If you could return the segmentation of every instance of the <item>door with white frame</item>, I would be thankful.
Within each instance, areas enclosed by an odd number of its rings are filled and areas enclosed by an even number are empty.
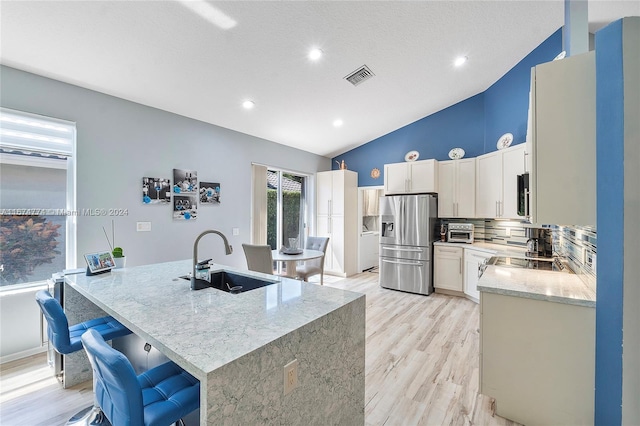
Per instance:
[[[358,249],[358,271],[370,270],[378,266],[379,259],[379,236],[380,232],[379,211],[379,198],[384,195],[384,186],[358,187],[358,224],[359,228]]]

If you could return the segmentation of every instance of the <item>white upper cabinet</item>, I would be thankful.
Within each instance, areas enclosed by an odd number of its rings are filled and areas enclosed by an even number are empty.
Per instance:
[[[427,193],[432,193],[437,191],[437,161],[433,159],[420,161],[399,163],[385,164],[384,185],[384,189],[385,195],[396,194]]]
[[[499,217],[499,203],[502,199],[502,155],[499,151],[477,157],[477,168],[476,213],[477,217],[486,218],[495,218]]]
[[[317,184],[317,215],[343,215],[345,208],[345,201],[344,188],[346,187],[345,180],[353,181],[353,176],[354,172],[349,171],[349,178],[346,178],[346,171],[333,171],[329,172],[320,172],[316,174]]]
[[[532,124],[531,151],[532,155],[531,182],[531,208],[532,222],[538,224],[550,224],[596,226],[596,169],[595,120],[596,116],[595,53],[590,52],[536,66],[532,71]]]
[[[476,158],[456,160],[438,162],[438,213],[439,217],[450,217],[471,218],[475,217],[475,202]]]
[[[476,217],[491,218],[523,219],[517,214],[518,210],[517,176],[525,173],[525,144],[520,144],[515,146],[477,157],[476,208]]]

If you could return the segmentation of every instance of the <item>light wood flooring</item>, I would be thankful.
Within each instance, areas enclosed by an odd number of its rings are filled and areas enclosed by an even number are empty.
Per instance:
[[[433,294],[429,297],[380,288],[377,273],[365,272],[352,278],[324,284],[329,286],[366,293],[365,424],[370,425],[516,425],[512,422],[492,414],[492,399],[478,394],[479,380],[479,305],[467,299],[439,294]]]
[[[379,288],[377,273],[365,272],[348,279],[325,276],[325,285],[366,293],[366,362],[365,425],[514,425],[514,423],[492,414],[490,398],[478,394],[479,309],[477,304],[466,299],[438,294],[427,297]],[[68,418],[92,402],[91,381],[63,391],[46,364],[46,356],[42,354],[0,365],[0,425],[7,426],[63,425]]]

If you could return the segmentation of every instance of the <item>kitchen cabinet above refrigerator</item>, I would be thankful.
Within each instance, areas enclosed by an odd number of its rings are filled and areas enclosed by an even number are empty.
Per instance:
[[[384,191],[385,195],[400,194],[434,193],[437,191],[437,161],[433,159],[425,160],[410,162],[385,164],[384,169]]]
[[[595,70],[595,51],[535,66],[532,70],[531,117],[530,151],[532,155],[532,165],[530,178],[531,188],[531,222],[537,224],[550,224],[596,226],[596,156],[595,121],[596,117]]]

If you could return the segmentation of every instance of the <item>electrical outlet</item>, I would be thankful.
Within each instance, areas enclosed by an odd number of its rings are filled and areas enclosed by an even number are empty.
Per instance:
[[[292,361],[284,366],[284,395],[288,394],[294,389],[298,386],[298,362],[296,358]]]
[[[505,230],[505,236],[510,237],[511,235],[511,228],[507,227]]]
[[[241,233],[240,232],[239,228],[235,227],[233,228],[232,229],[232,234],[233,236],[237,236]]]

